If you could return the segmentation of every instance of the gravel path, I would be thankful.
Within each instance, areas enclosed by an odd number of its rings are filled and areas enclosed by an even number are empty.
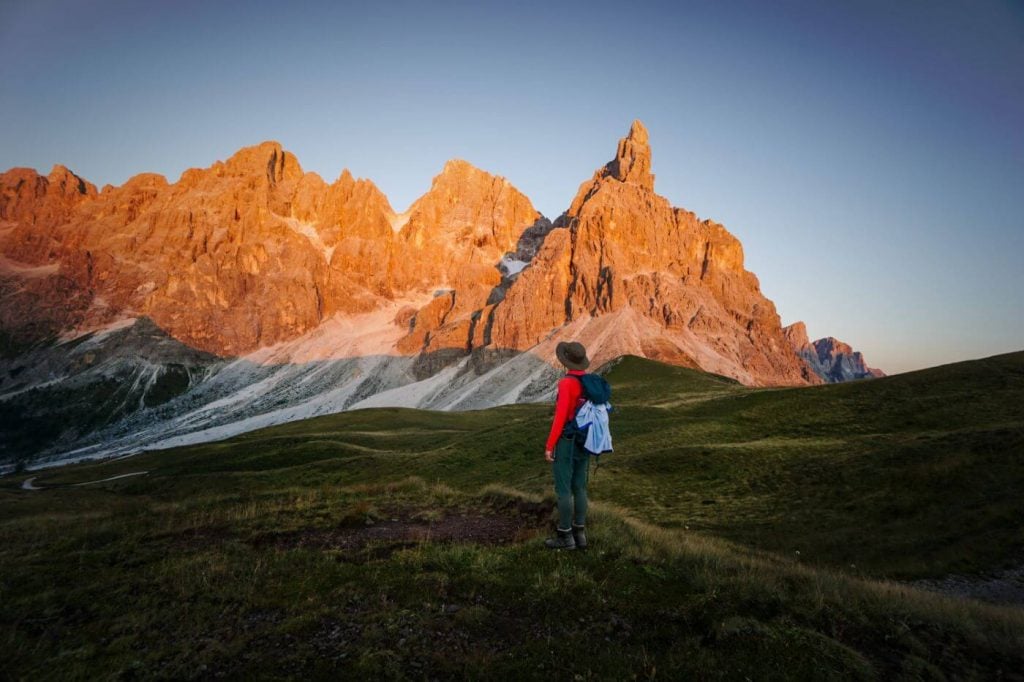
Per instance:
[[[953,596],[965,597],[1002,605],[1024,606],[1024,564],[1014,568],[1002,570],[986,575],[973,576],[951,575],[941,579],[930,579],[911,581],[912,586]]]

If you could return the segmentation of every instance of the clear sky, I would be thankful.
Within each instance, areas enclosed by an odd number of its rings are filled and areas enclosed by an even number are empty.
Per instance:
[[[567,207],[580,183],[609,158],[635,117],[650,129],[657,190],[675,204],[722,223],[744,243],[746,262],[787,323],[804,319],[812,339],[831,334],[864,351],[869,363],[891,373],[1024,348],[1024,4],[1016,0],[804,2],[440,2],[58,2],[51,0],[2,0],[0,9],[0,168],[64,164],[96,184],[119,184],[140,171],[161,172],[173,181],[187,167],[208,165],[243,146],[274,138],[330,182],[345,168],[378,184],[399,211],[424,192],[447,158],[460,157],[509,179],[552,219]]]

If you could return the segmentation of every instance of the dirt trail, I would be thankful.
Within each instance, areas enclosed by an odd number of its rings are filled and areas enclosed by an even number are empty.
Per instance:
[[[132,472],[97,480],[73,484],[70,486],[75,487],[96,484],[120,479],[130,477],[148,474],[148,471],[140,471],[138,472]],[[38,486],[34,485],[34,481],[38,478],[36,475],[25,480],[22,484],[21,489],[26,490],[35,491],[48,489],[56,487],[66,487],[64,486]]]
[[[259,547],[274,547],[287,550],[299,548],[339,551],[339,560],[352,561],[364,561],[387,558],[392,552],[426,543],[467,543],[489,545],[501,545],[527,541],[546,531],[550,524],[550,517],[554,507],[550,502],[535,503],[522,501],[514,501],[481,510],[477,513],[453,512],[433,520],[420,519],[416,509],[392,510],[387,518],[368,525],[343,525],[332,528],[306,528],[280,532],[264,533],[248,540],[253,545]],[[199,533],[194,538],[201,544],[207,543],[216,533]]]

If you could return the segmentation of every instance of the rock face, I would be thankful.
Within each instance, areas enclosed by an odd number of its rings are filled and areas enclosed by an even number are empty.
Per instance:
[[[505,255],[516,251],[519,238],[542,218],[527,198],[503,178],[490,175],[461,160],[454,160],[447,163],[426,194],[417,200],[403,216],[403,224],[398,234],[400,263],[395,266],[404,291],[435,291],[435,298],[412,317],[409,334],[399,342],[398,349],[405,354],[423,353],[425,359],[419,374],[431,374],[449,361],[465,355],[472,349],[474,332],[481,310],[504,277],[499,265]]]
[[[81,320],[81,311],[89,305],[89,295],[78,282],[62,272],[52,245],[54,232],[69,221],[77,209],[94,201],[97,195],[95,186],[78,177],[62,166],[55,166],[48,176],[41,176],[31,169],[14,168],[0,176],[0,302],[0,352],[8,356],[23,346],[25,341],[34,341],[54,335],[58,330],[70,328]]]
[[[783,328],[783,334],[790,346],[795,352],[802,364],[801,369],[802,375],[807,379],[808,383],[814,383],[829,382],[828,378],[819,372],[819,365],[816,352],[807,335],[806,326],[801,320]]]
[[[263,396],[244,382],[266,380],[264,371],[241,371],[238,364],[296,366],[289,378],[317,388],[316,411],[392,403],[455,409],[543,397],[558,370],[553,347],[564,339],[585,343],[595,367],[622,354],[634,354],[723,374],[749,385],[802,385],[873,371],[837,345],[813,347],[792,328],[783,331],[774,304],[760,293],[758,279],[744,268],[742,246],[723,226],[677,207],[655,193],[648,132],[638,120],[616,147],[615,157],[583,183],[566,212],[552,224],[509,182],[457,159],[447,163],[424,195],[399,215],[373,183],[344,172],[332,184],[302,169],[295,157],[274,141],[248,147],[206,169],[189,169],[173,184],[157,174],[143,174],[101,191],[60,165],[44,177],[27,168],[0,174],[0,358],[0,402],[16,400],[45,385],[33,404],[44,408],[65,381],[81,394],[106,371],[59,360],[76,339],[92,338],[90,347],[117,342],[121,352],[157,334],[182,358],[142,355],[113,373],[118,376],[159,377],[174,363],[182,395],[159,407],[173,434],[226,418],[221,396],[238,395],[236,416],[246,422],[271,412],[283,421],[311,413],[289,408],[289,400],[315,400],[307,390]],[[119,407],[144,412],[113,428],[119,434],[146,422],[150,392]],[[107,334],[144,319],[144,333]],[[193,419],[172,414],[207,404]],[[116,352],[93,350],[112,363]]]
[[[704,368],[754,385],[814,383],[786,341],[773,303],[761,294],[756,276],[744,269],[741,244],[722,226],[675,207],[654,192],[647,130],[637,121],[619,144],[616,157],[581,186],[569,210],[558,221],[535,258],[491,314],[491,340],[496,346],[524,350],[538,344],[553,330],[578,320],[625,312],[643,318],[645,331],[639,334],[629,351],[655,359]],[[587,346],[597,363],[611,359],[623,346],[610,343],[608,348]]]
[[[849,345],[831,337],[825,337],[814,342],[813,346],[816,352],[819,365],[822,369],[827,381],[834,382],[885,376],[884,372],[866,365],[861,352],[853,350]]]
[[[481,308],[503,277],[497,265],[506,252],[515,251],[519,236],[541,218],[528,199],[507,182],[460,161],[449,161],[428,192],[401,216],[396,215],[382,193],[369,180],[356,180],[346,171],[330,186],[314,173],[304,173],[295,158],[274,142],[244,149],[206,170],[190,169],[173,185],[159,175],[145,174],[97,194],[94,187],[59,167],[46,179],[27,169],[15,169],[0,176],[0,247],[5,258],[2,279],[6,294],[0,324],[11,342],[33,343],[75,328],[101,327],[127,314],[147,316],[176,339],[192,347],[228,357],[300,336],[336,313],[366,313],[404,295],[418,300],[438,288],[454,291],[447,309],[440,301],[413,322],[413,331],[400,348],[411,353],[432,349],[437,337],[459,333],[465,347],[471,311]]]
[[[39,198],[39,207],[0,205],[0,215],[16,217],[13,225],[4,222],[3,254],[23,267],[54,267],[53,275],[27,289],[16,288],[3,306],[4,327],[13,342],[30,343],[77,328],[99,327],[125,316],[147,316],[174,338],[194,348],[223,355],[233,355],[301,334],[319,323],[330,310],[328,301],[340,309],[369,307],[364,282],[332,269],[329,259],[333,245],[329,231],[343,217],[350,195],[359,192],[345,176],[329,188],[318,186],[319,177],[304,175],[295,159],[273,142],[240,151],[228,160],[204,170],[190,169],[172,186],[161,175],[138,175],[119,188],[106,187],[98,196],[79,183],[76,192],[57,195],[64,202],[59,211],[48,208],[51,191]],[[45,223],[17,220],[17,210],[58,214],[63,220]],[[11,187],[40,181],[20,174],[0,176],[5,200]],[[69,294],[64,300],[38,296],[38,289],[56,283]],[[386,199],[369,191],[362,198],[373,212],[373,199],[386,208]],[[313,215],[324,227],[324,238],[307,222]],[[52,306],[64,310],[61,316],[49,313]],[[44,314],[33,313],[42,301]],[[352,224],[357,230],[364,225],[356,219]],[[389,229],[384,213],[380,215],[384,227]]]
[[[831,383],[886,376],[882,370],[869,367],[864,360],[861,352],[853,350],[851,346],[832,337],[826,337],[810,343],[804,322],[797,322],[784,328],[784,333],[791,346],[813,372],[826,382]]]

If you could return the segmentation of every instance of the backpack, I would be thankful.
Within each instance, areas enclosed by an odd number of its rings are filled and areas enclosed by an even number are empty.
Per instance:
[[[563,428],[563,436],[572,436],[577,446],[582,450],[593,456],[598,457],[605,452],[611,451],[610,446],[602,452],[594,452],[586,447],[591,424],[580,427],[577,423],[577,416],[589,403],[593,406],[605,405],[609,402],[611,395],[611,387],[604,378],[596,374],[587,374],[581,375],[567,374],[580,382],[585,403],[579,406]],[[609,413],[612,409],[610,405],[606,406]]]

